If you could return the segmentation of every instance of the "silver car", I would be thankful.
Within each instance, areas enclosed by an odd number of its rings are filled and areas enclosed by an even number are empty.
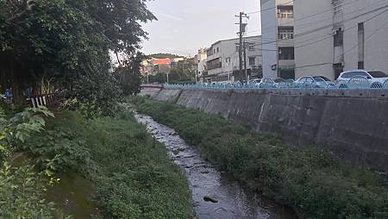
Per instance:
[[[327,78],[323,76],[303,76],[295,81],[295,85],[296,83],[298,87],[303,88],[307,88],[305,87],[312,88],[327,88],[329,84],[331,81]]]
[[[385,73],[381,71],[374,71],[356,70],[352,70],[350,71],[346,71],[341,73],[339,77],[338,76],[337,81],[341,82],[342,81],[347,82],[351,80],[353,78],[357,78],[357,77],[367,79],[370,83],[379,82],[382,84],[386,81],[388,80],[388,75]]]

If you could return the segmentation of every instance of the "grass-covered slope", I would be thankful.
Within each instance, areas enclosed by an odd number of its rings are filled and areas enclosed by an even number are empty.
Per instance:
[[[137,123],[131,115],[127,112],[115,117],[108,117],[91,120],[85,120],[76,112],[65,111],[56,114],[56,118],[48,121],[46,132],[34,136],[26,150],[30,152],[44,164],[45,159],[56,157],[51,162],[57,173],[77,173],[91,181],[94,185],[95,190],[94,201],[99,208],[104,218],[192,218],[191,196],[186,179],[179,168],[172,163],[168,157],[164,146],[154,140],[151,136],[147,134],[145,128]]]
[[[256,134],[247,128],[233,123],[218,116],[210,115],[194,109],[188,109],[180,106],[154,101],[144,98],[135,98],[133,101],[136,105],[138,111],[151,116],[156,120],[173,128],[190,144],[197,147],[204,157],[221,169],[229,172],[237,179],[259,192],[291,206],[299,212],[301,217],[312,218],[388,218],[388,192],[386,183],[380,177],[369,171],[350,167],[332,158],[327,154],[314,148],[303,150],[292,150],[286,146],[281,139],[272,136]]]

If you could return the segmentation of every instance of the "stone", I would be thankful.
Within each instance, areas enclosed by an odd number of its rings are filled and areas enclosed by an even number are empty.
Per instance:
[[[208,196],[204,196],[203,200],[204,198],[204,202],[205,200],[207,202],[218,203],[218,200],[212,197]]]

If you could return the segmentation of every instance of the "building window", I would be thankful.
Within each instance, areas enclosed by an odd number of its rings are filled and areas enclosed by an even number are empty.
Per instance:
[[[228,56],[225,60],[225,61],[227,64],[231,63],[231,58],[229,57]]]
[[[218,46],[217,48],[217,52],[218,54],[220,50]]]
[[[239,47],[240,49],[239,45],[236,45],[236,52],[239,52]]]
[[[218,59],[214,59],[207,62],[207,69],[210,70],[218,68],[221,68],[222,67],[222,63],[220,58],[216,58]]]
[[[343,46],[343,31],[340,27],[339,29],[335,31],[334,38],[334,47]]]
[[[249,52],[250,51],[254,51],[255,50],[255,46],[253,44],[249,44],[248,47]]]
[[[282,47],[280,48],[279,49],[279,60],[294,60],[294,47]]]
[[[213,49],[211,48],[207,50],[207,55],[208,57],[213,55]]]
[[[294,27],[283,27],[285,26],[281,27],[281,25],[278,29],[278,39],[282,40],[293,39],[294,37]]]
[[[284,18],[293,19],[294,17],[293,10],[293,6],[291,5],[279,5],[277,9],[277,14],[278,18]]]
[[[255,57],[249,57],[249,58],[248,62],[249,66],[255,66],[256,65],[255,61]]]

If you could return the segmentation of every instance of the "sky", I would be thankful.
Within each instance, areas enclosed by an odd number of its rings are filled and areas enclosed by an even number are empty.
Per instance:
[[[233,38],[237,37],[238,27],[237,23],[239,18],[235,17],[241,11],[249,14],[247,30],[247,36],[252,36],[260,34],[260,2],[259,0],[155,0],[148,2],[148,9],[159,19],[143,25],[143,27],[149,34],[149,40],[144,40],[142,51],[146,54],[158,53],[160,52],[177,54],[187,56],[194,56],[200,48],[208,47],[213,43],[219,40]]]

